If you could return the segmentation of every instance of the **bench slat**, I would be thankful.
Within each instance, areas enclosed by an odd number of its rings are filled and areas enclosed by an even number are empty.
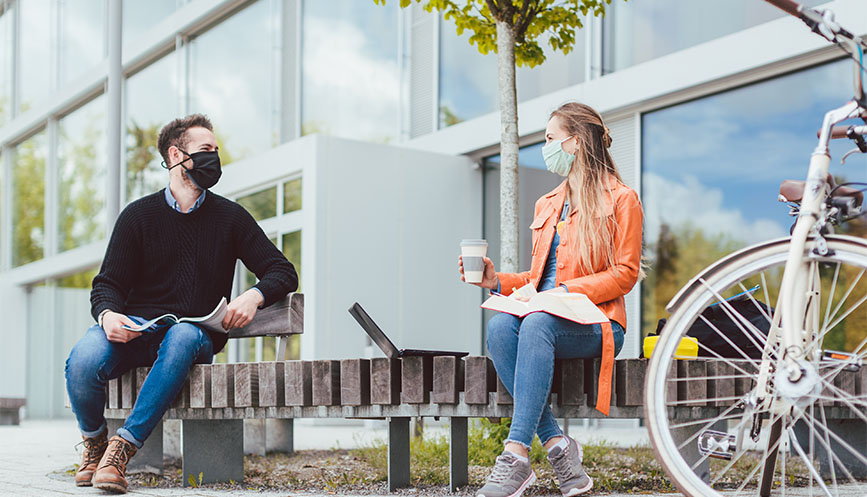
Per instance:
[[[211,391],[212,407],[222,408],[225,407],[234,407],[234,369],[232,364],[213,364],[211,370]]]
[[[712,399],[716,398],[721,399],[731,398],[735,396],[735,378],[725,378],[728,376],[733,376],[735,371],[733,366],[717,360],[708,361],[707,368],[708,377],[714,378],[708,381],[708,398]],[[735,402],[731,400],[710,400],[708,405],[720,407],[726,407],[731,405]]]
[[[703,406],[707,405],[708,391],[707,380],[677,381],[677,398],[678,402],[695,400],[693,402],[683,403],[677,405],[694,406]],[[677,378],[702,378],[708,376],[707,366],[707,362],[703,360],[679,360],[677,363]]]
[[[121,376],[121,408],[126,408],[131,409],[135,403],[137,390],[136,387],[136,370],[132,370],[125,373]]]
[[[601,358],[584,359],[584,388],[587,395],[587,405],[592,407],[596,406],[598,389],[598,379],[601,366]],[[612,388],[610,401],[611,405],[617,405],[616,387]],[[611,386],[615,387],[617,379],[616,377],[617,369],[615,366],[612,370]]]
[[[107,403],[109,408],[120,408],[120,394],[121,382],[119,378],[115,378],[107,381]]]
[[[190,378],[190,407],[195,408],[203,408],[211,406],[211,365],[207,364],[194,365],[191,369]]]
[[[565,359],[558,362],[561,364],[559,369],[560,377],[560,383],[561,387],[558,396],[558,401],[559,405],[584,405],[585,398],[584,383],[584,359]]]
[[[459,402],[459,394],[463,389],[464,373],[463,369],[464,363],[460,358],[453,356],[439,356],[433,358],[433,385],[432,400],[434,403],[455,404]]]
[[[346,359],[340,361],[340,405],[346,405],[357,406],[370,404],[371,393],[370,376],[370,360],[366,359]]]
[[[320,406],[325,406],[340,405],[340,362],[336,360],[318,360],[313,362],[313,381],[312,385],[313,401],[313,405]]]
[[[282,406],[285,404],[284,371],[284,362],[279,362],[269,361],[267,362],[258,363],[258,375],[259,379],[258,400],[258,405],[264,407],[271,407]]]
[[[488,404],[489,400],[488,393],[496,391],[496,382],[497,380],[493,365],[489,358],[485,357],[468,357],[464,359],[465,378],[464,382],[465,388],[464,402],[468,404]]]
[[[644,405],[644,390],[647,359],[624,359],[615,362],[616,378],[615,388],[617,401],[615,405],[622,406],[640,406]]]
[[[509,405],[513,404],[513,399],[511,395],[499,377],[497,379],[496,400],[496,404],[501,405]]]
[[[432,357],[405,357],[401,359],[401,398],[403,403],[414,404],[421,404],[430,402],[430,393],[432,389],[433,364]]]
[[[382,358],[371,359],[371,403],[379,405],[393,405],[400,404],[401,378],[401,367],[400,360],[396,359]]]
[[[287,406],[301,406],[305,407],[313,405],[312,388],[312,361],[307,361],[293,360],[284,363],[284,392],[285,402]]]
[[[257,363],[238,363],[234,365],[234,407],[257,407],[259,400],[259,371]]]

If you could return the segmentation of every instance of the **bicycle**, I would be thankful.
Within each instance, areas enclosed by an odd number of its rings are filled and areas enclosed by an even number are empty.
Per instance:
[[[867,153],[867,96],[863,88],[865,42],[838,25],[830,11],[806,8],[791,0],[765,0],[804,21],[815,32],[841,47],[855,62],[855,98],[825,115],[805,183],[784,182],[780,195],[792,205],[796,221],[789,236],[744,248],[710,265],[683,287],[667,306],[670,315],[647,365],[645,414],[652,445],[667,474],[684,494],[692,497],[718,495],[732,489],[736,495],[769,495],[773,490],[824,495],[867,495],[867,456],[851,444],[827,421],[831,412],[848,418],[851,426],[867,428],[867,394],[852,395],[839,386],[842,378],[853,374],[867,382],[867,374],[862,374],[867,350],[867,239],[834,234],[834,227],[860,215],[863,185],[834,185],[828,180],[830,139],[847,138],[857,143],[854,152]],[[676,357],[681,340],[695,324],[706,325],[737,352],[724,356],[699,342],[702,360],[697,374],[677,374],[691,367]],[[711,306],[721,308],[740,336],[724,333],[704,315]],[[725,379],[733,386],[720,393],[707,388],[708,382]],[[706,392],[704,396],[678,400],[678,392]],[[847,119],[863,119],[864,126],[836,126]],[[759,325],[745,317],[744,306],[760,316]],[[751,355],[739,344],[749,343]],[[740,308],[731,299],[740,299]]]

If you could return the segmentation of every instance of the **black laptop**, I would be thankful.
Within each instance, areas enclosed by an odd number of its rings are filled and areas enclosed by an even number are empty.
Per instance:
[[[393,343],[360,305],[356,302],[349,308],[349,312],[388,358],[396,358],[416,356],[448,356],[463,357],[469,354],[465,352],[404,349],[398,349]]]

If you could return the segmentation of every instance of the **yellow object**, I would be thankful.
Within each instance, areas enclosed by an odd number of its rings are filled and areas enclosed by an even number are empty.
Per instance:
[[[675,353],[675,359],[696,359],[698,355],[698,341],[692,337],[683,337],[680,342]],[[649,336],[644,339],[643,349],[645,358],[650,358],[660,336]]]

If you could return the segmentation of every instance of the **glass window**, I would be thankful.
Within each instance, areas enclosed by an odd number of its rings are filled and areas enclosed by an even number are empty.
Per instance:
[[[13,154],[12,209],[12,228],[13,232],[12,249],[12,267],[18,266],[41,259],[44,255],[44,220],[45,164],[47,152],[46,133],[43,131],[15,147]]]
[[[439,95],[440,127],[445,127],[498,110],[497,56],[494,52],[483,56],[474,45],[469,44],[469,30],[458,36],[453,23],[442,21],[440,31],[440,56]],[[578,31],[572,51],[568,55],[550,50],[546,36],[541,37],[539,42],[547,58],[543,64],[532,68],[522,66],[516,69],[517,98],[519,103],[556,90],[583,82],[585,70],[584,44],[584,32]]]
[[[258,221],[276,216],[277,188],[276,185],[271,188],[238,198],[237,202],[241,205]]]
[[[160,166],[162,159],[157,148],[157,140],[160,128],[176,117],[174,99],[177,95],[177,71],[175,54],[171,53],[127,79],[125,92],[127,120],[126,129],[126,198],[127,202],[164,188],[169,182],[168,172]]]
[[[61,23],[60,28],[59,50],[60,78],[61,83],[69,82],[87,73],[106,56],[105,45],[105,12],[106,4],[104,0],[79,0],[72,2],[59,2]]]
[[[283,188],[283,213],[287,213],[299,210],[302,208],[302,178],[298,178],[284,183]]]
[[[103,238],[105,222],[105,175],[106,169],[105,146],[105,101],[103,97],[99,97],[59,121],[58,158],[58,250],[62,252]]]
[[[51,0],[29,0],[24,2],[18,2],[20,26],[25,29],[20,29],[19,42],[19,73],[18,77],[19,99],[19,108],[22,112],[27,110],[46,98],[52,88],[50,84],[50,33],[52,15]]]
[[[302,232],[300,230],[288,233],[282,235],[282,251],[287,260],[293,264],[298,275],[299,283],[299,291],[301,291],[301,238]]]
[[[627,2],[615,1],[608,6],[603,25],[603,75],[745,29],[786,15],[783,11],[763,1],[745,0],[713,0],[697,2],[685,2],[681,0],[638,0]],[[829,0],[800,0],[801,4],[813,7]]]
[[[134,41],[151,28],[175,11],[179,0],[149,0],[146,2],[139,0],[123,0],[122,23],[122,35],[125,43]]]
[[[643,286],[643,333],[655,330],[658,319],[667,317],[664,306],[690,278],[713,261],[735,249],[757,242],[787,235],[795,219],[788,216],[789,207],[777,201],[779,184],[786,178],[802,180],[806,177],[809,158],[816,145],[816,131],[821,125],[825,112],[842,104],[852,92],[851,61],[840,61],[646,114],[642,117],[642,185],[645,214],[645,254],[651,266]],[[867,155],[854,155],[840,168],[839,158],[854,145],[846,140],[834,140],[831,145],[831,173],[840,181],[866,181]],[[844,225],[836,231],[865,236],[867,229],[863,217]]]
[[[344,137],[381,142],[393,141],[398,135],[400,82],[400,71],[398,63],[398,2],[390,2],[385,6],[373,7],[367,3],[354,0],[312,1],[308,0],[303,3],[302,58],[302,134],[325,133]]]
[[[10,120],[12,113],[11,103],[12,81],[12,47],[14,46],[12,42],[12,19],[14,15],[13,6],[4,7],[0,1],[0,127]]]
[[[223,166],[272,147],[279,142],[275,116],[276,102],[272,97],[279,80],[279,69],[274,62],[273,48],[279,35],[273,24],[268,0],[259,0],[195,39],[191,43],[191,111],[208,115],[213,123]]]

